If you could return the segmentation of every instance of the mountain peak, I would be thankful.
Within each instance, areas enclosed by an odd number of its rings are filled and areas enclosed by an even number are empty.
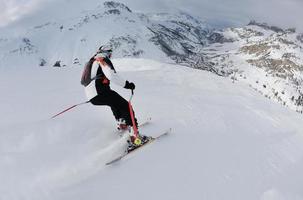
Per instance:
[[[283,29],[276,26],[271,26],[266,23],[263,23],[257,22],[254,20],[253,20],[249,22],[248,26],[253,25],[258,26],[262,28],[267,30],[271,30],[277,33],[282,32],[283,34],[284,30]]]
[[[125,4],[113,1],[106,1],[105,3],[104,1],[104,6],[106,9],[113,10],[121,11],[124,10],[128,12],[132,12]]]

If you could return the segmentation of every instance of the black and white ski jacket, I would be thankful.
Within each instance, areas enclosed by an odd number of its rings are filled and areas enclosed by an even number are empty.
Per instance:
[[[93,63],[91,71],[91,78],[96,80],[91,81],[91,83],[85,87],[86,97],[87,95],[88,100],[90,100],[96,96],[99,95],[109,90],[110,90],[110,82],[113,82],[118,85],[122,87],[124,87],[126,82],[127,81],[120,77],[114,68],[113,65],[108,57],[101,53],[100,53],[95,56],[95,60]]]

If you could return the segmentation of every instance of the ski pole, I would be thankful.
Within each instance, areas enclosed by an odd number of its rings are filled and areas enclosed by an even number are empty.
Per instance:
[[[68,108],[53,116],[50,118],[52,119],[70,110],[76,107],[90,102],[91,101],[87,101],[85,102],[81,102],[83,103],[76,104]]]
[[[135,137],[138,138],[138,129],[136,125],[135,120],[133,109],[131,102],[132,99],[134,94],[133,90],[132,89],[132,93],[128,103],[129,105],[129,109],[132,122],[134,133]]]
[[[130,97],[129,101],[130,103],[134,95],[134,91],[132,89],[131,92],[131,97]]]

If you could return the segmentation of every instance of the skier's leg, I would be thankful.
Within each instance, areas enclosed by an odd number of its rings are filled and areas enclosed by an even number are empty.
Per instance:
[[[131,117],[129,104],[128,101],[127,101],[117,93],[113,91],[112,96],[112,103],[114,103],[110,106],[115,109],[119,110],[123,119],[125,119],[127,125],[129,126],[133,126]],[[139,135],[134,135],[134,130],[132,127],[129,131],[130,136],[128,142],[128,150],[133,149],[149,141],[151,138],[144,135],[139,134],[139,132],[136,133]],[[135,114],[133,110],[132,111],[134,115],[135,125],[138,127],[137,119],[135,118]]]
[[[110,106],[114,116],[116,120],[123,119],[124,119],[127,125],[132,126],[131,116],[130,115],[128,101],[127,101],[115,91],[114,91],[111,90],[107,92],[97,96],[92,99],[91,100],[90,102],[94,105],[105,105]],[[135,122],[137,126],[137,121],[135,117]]]
[[[126,100],[116,92],[114,91],[112,91],[111,96],[111,100],[112,100],[110,104],[112,111],[114,114],[115,116],[115,114],[120,118],[124,119],[127,125],[132,126],[132,122],[130,113],[128,101]],[[135,122],[137,127],[137,121],[135,117]]]
[[[116,120],[120,119],[121,118],[121,114],[120,114],[119,110],[112,106],[112,93],[110,92],[105,92],[101,95],[98,95],[89,101],[94,105],[101,105],[101,106],[103,105],[110,106],[114,116]]]
[[[91,100],[91,103],[95,105],[106,105],[110,106],[115,117],[117,119],[121,118],[125,120],[127,126],[133,126],[130,113],[128,101],[121,97],[118,93],[114,91],[111,91],[106,94],[99,95]],[[132,133],[133,129],[129,129],[130,133],[130,136],[128,142],[128,150],[133,149],[142,144],[147,142],[150,138],[146,136],[139,134],[139,137],[135,137],[133,131]],[[137,127],[138,125],[137,120],[135,117],[135,121]]]

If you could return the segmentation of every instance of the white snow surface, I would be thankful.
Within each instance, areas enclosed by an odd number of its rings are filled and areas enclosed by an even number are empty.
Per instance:
[[[257,200],[298,200],[303,199],[303,121],[301,115],[267,99],[240,82],[234,84],[229,79],[220,77],[204,71],[143,59],[117,59],[112,61],[117,69],[125,78],[136,83],[135,95],[132,103],[139,121],[152,117],[152,123],[140,130],[142,134],[155,136],[170,127],[174,130],[170,135],[137,152],[120,162],[110,166],[104,164],[121,153],[126,145],[126,139],[115,134],[115,122],[109,107],[98,107],[88,104],[80,106],[54,119],[48,119],[53,115],[72,105],[85,101],[84,89],[79,83],[82,67],[55,68],[49,67],[19,69],[15,68],[0,69],[0,111],[0,200],[62,200],[139,199],[152,200],[156,199],[175,200],[193,199],[214,200]],[[113,85],[113,88],[127,99],[131,96],[129,91]]]

